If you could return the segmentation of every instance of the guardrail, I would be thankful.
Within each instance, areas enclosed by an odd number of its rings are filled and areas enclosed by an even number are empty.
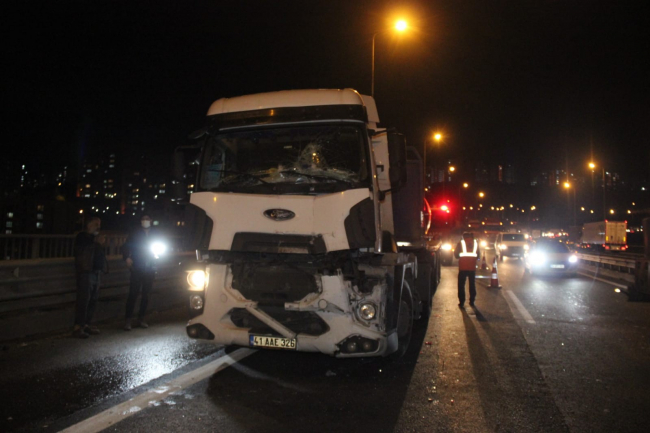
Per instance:
[[[598,267],[625,274],[634,274],[636,263],[637,260],[629,257],[618,257],[590,254],[577,254],[578,258],[582,261],[588,264],[594,264]]]
[[[73,258],[54,258],[50,259],[7,260],[0,262],[0,342],[39,333],[66,330],[71,328],[74,317],[74,304],[76,297],[76,279]],[[172,254],[162,258],[157,268],[156,277],[152,293],[151,308],[164,309],[184,304],[187,299],[186,271],[196,266],[196,255],[190,252]],[[109,273],[102,275],[96,316],[97,320],[113,319],[124,314],[125,300],[129,290],[130,273],[120,255],[109,257]]]
[[[12,235],[2,234],[0,237],[0,261],[7,260],[19,260],[40,259],[61,258],[74,257],[73,247],[76,234],[64,235]],[[121,254],[121,249],[127,238],[127,234],[119,233],[104,234],[105,237],[104,248],[106,256],[115,256]],[[181,251],[181,237],[168,237],[170,244],[170,250],[175,251]]]

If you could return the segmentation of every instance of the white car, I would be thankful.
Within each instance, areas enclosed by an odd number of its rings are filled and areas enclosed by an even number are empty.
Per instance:
[[[499,261],[503,261],[505,257],[516,258],[521,261],[529,247],[526,235],[519,233],[501,233],[497,235],[495,245],[496,253],[499,257]]]
[[[531,274],[563,275],[566,276],[576,276],[577,272],[578,258],[576,254],[570,250],[566,244],[556,241],[539,241],[532,246],[524,256],[525,270]]]

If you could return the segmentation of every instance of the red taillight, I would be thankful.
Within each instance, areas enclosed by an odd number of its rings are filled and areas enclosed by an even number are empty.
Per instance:
[[[606,245],[605,248],[607,250],[611,249],[610,248],[610,246]]]
[[[621,250],[625,250],[629,247],[626,245],[625,245],[621,247]]]

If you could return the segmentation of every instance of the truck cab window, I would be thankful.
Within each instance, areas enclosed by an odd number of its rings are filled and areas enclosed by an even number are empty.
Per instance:
[[[200,187],[205,190],[228,190],[232,188],[253,187],[262,183],[276,185],[277,189],[285,185],[308,184],[312,186],[312,190],[324,185],[340,184],[348,187],[369,181],[368,169],[367,147],[363,128],[355,125],[328,124],[292,127],[259,128],[214,134],[206,148]]]

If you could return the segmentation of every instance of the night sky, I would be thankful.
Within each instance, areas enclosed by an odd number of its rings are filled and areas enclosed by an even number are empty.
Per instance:
[[[26,0],[3,3],[2,24],[6,35],[3,42],[3,111],[5,161],[28,164],[38,170],[70,162],[107,150],[116,150],[125,156],[138,151],[168,154],[192,131],[202,126],[209,104],[220,97],[286,89],[350,87],[369,94],[372,33],[388,29],[396,17],[405,17],[413,29],[398,38],[389,29],[376,38],[376,97],[383,124],[405,131],[408,142],[419,147],[430,132],[441,128],[447,137],[442,149],[431,149],[430,158],[445,156],[461,163],[467,158],[516,163],[520,171],[565,166],[568,157],[570,170],[583,171],[593,142],[595,158],[626,176],[647,177],[650,170],[650,15],[645,1],[454,0],[409,2],[367,1],[130,1],[100,0],[35,2]]]

